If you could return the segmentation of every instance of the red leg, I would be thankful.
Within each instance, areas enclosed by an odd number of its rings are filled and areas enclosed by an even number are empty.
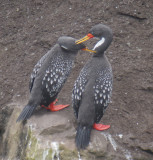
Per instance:
[[[53,102],[51,103],[56,104],[56,102],[59,100],[57,99]]]
[[[58,111],[63,109],[69,106],[70,105],[55,105],[58,100],[56,99],[55,101],[51,103],[48,107],[46,107],[42,105],[42,107],[43,107],[52,111],[53,112],[54,111]]]
[[[43,105],[40,106],[44,108],[46,109],[50,109],[49,108]]]
[[[98,124],[94,123],[93,128],[99,131],[101,131],[106,130],[110,128],[110,125],[108,125]]]

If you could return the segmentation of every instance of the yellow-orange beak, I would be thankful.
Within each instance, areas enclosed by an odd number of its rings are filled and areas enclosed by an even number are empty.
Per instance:
[[[80,49],[82,50],[95,53],[97,52],[93,50],[91,50],[86,47],[87,48]]]
[[[75,42],[77,44],[79,44],[90,39],[94,37],[90,32],[89,34],[88,34],[84,37],[80,39]]]

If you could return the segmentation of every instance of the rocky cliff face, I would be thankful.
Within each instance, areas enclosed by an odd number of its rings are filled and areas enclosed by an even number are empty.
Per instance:
[[[15,108],[10,118],[5,132],[3,136],[3,159],[6,160],[10,159],[37,160],[48,160],[52,159],[63,160],[91,160],[95,159],[99,160],[103,160],[118,159],[114,157],[122,159],[132,159],[130,151],[118,145],[112,135],[108,132],[101,132],[93,131],[92,135],[94,135],[91,140],[91,142],[87,150],[78,152],[76,148],[74,143],[75,133],[75,128],[73,122],[68,119],[68,117],[64,117],[59,114],[61,113],[51,113],[51,112],[46,115],[41,116],[35,115],[25,124],[20,123],[16,123],[16,120],[20,112],[19,108]],[[119,136],[122,138],[122,135]]]
[[[134,160],[132,159],[143,160],[148,159],[144,154],[140,152],[135,154],[135,152],[131,151],[130,147],[136,147],[149,153],[152,154],[153,151],[152,142],[146,144],[144,143],[132,145],[134,144],[130,141],[134,141],[134,135],[124,135],[120,134],[116,135],[112,135],[109,131],[100,132],[92,130],[91,142],[89,146],[86,150],[78,152],[78,151],[75,147],[74,141],[76,132],[75,129],[76,125],[74,121],[69,119],[70,118],[64,115],[68,113],[66,111],[62,111],[57,113],[46,112],[45,110],[38,110],[28,122],[24,124],[22,123],[16,123],[16,120],[21,110],[17,107],[14,106],[14,109],[10,117],[4,134],[3,135],[2,150],[2,154],[3,160],[9,160],[7,159],[16,160],[51,160],[49,159],[56,160],[94,160],[92,159],[101,160],[116,160],[120,159],[125,160]],[[10,104],[10,106],[16,105],[18,104]]]
[[[153,71],[153,47],[152,43],[153,39],[153,4],[151,0],[114,0],[90,0],[86,1],[78,0],[69,0],[65,1],[61,0],[45,0],[23,1],[22,2],[16,0],[12,1],[1,0],[0,9],[0,84],[0,159],[7,160],[33,160],[46,159],[59,160],[73,160],[77,159],[88,160],[152,160],[153,158],[153,103],[152,99],[153,95]],[[108,131],[100,132],[92,130],[91,142],[86,151],[77,152],[74,142],[76,123],[71,106],[64,110],[54,113],[49,112],[42,108],[37,110],[31,118],[24,124],[20,123],[16,123],[16,119],[22,109],[27,102],[29,93],[28,85],[30,74],[34,65],[56,42],[61,35],[68,35],[76,38],[80,38],[86,34],[92,26],[99,23],[103,23],[110,26],[113,31],[113,42],[107,51],[107,55],[113,69],[114,79],[112,102],[106,112],[102,120],[103,124],[110,124],[111,128]],[[71,104],[71,91],[75,80],[80,70],[91,55],[82,52],[78,54],[73,71],[58,98],[60,104]],[[92,48],[94,44],[94,40],[87,42],[87,47]]]

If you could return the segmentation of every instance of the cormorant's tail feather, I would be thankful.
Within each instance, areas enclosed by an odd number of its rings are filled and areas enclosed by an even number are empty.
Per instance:
[[[36,107],[37,106],[34,106],[26,105],[20,114],[16,122],[27,120],[29,118],[30,118],[33,112]]]
[[[75,142],[78,149],[78,150],[83,149],[85,149],[89,144],[90,140],[90,136],[92,128],[93,127],[88,126],[84,126],[78,125],[77,130]]]

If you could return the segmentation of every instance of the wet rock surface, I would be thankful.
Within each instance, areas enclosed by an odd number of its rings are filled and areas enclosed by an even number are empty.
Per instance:
[[[153,111],[152,107],[153,103],[153,91],[152,87],[153,83],[153,47],[152,43],[153,39],[153,4],[151,0],[126,1],[122,0],[103,0],[101,1],[97,0],[93,1],[69,0],[65,1],[59,0],[55,1],[49,0],[44,1],[40,0],[30,1],[10,1],[2,0],[0,6],[0,18],[1,22],[0,31],[0,106],[0,140],[4,143],[0,143],[0,158],[5,160],[12,159],[38,159],[39,156],[42,159],[72,159],[79,159],[79,155],[74,144],[76,121],[71,107],[58,112],[50,112],[40,108],[34,114],[30,120],[25,124],[16,124],[16,117],[27,102],[29,95],[28,85],[30,74],[35,64],[56,42],[59,36],[64,35],[80,38],[86,34],[92,26],[101,22],[111,27],[114,33],[113,42],[107,51],[107,55],[113,69],[114,79],[112,102],[109,106],[102,120],[103,124],[110,124],[111,128],[103,133],[92,130],[91,143],[86,151],[80,153],[82,159],[113,160],[153,160],[153,150],[152,146],[153,138]],[[80,70],[91,55],[80,51],[77,57],[73,71],[58,98],[60,104],[71,104],[71,93],[74,82]],[[93,40],[85,44],[91,49],[96,41]]]

